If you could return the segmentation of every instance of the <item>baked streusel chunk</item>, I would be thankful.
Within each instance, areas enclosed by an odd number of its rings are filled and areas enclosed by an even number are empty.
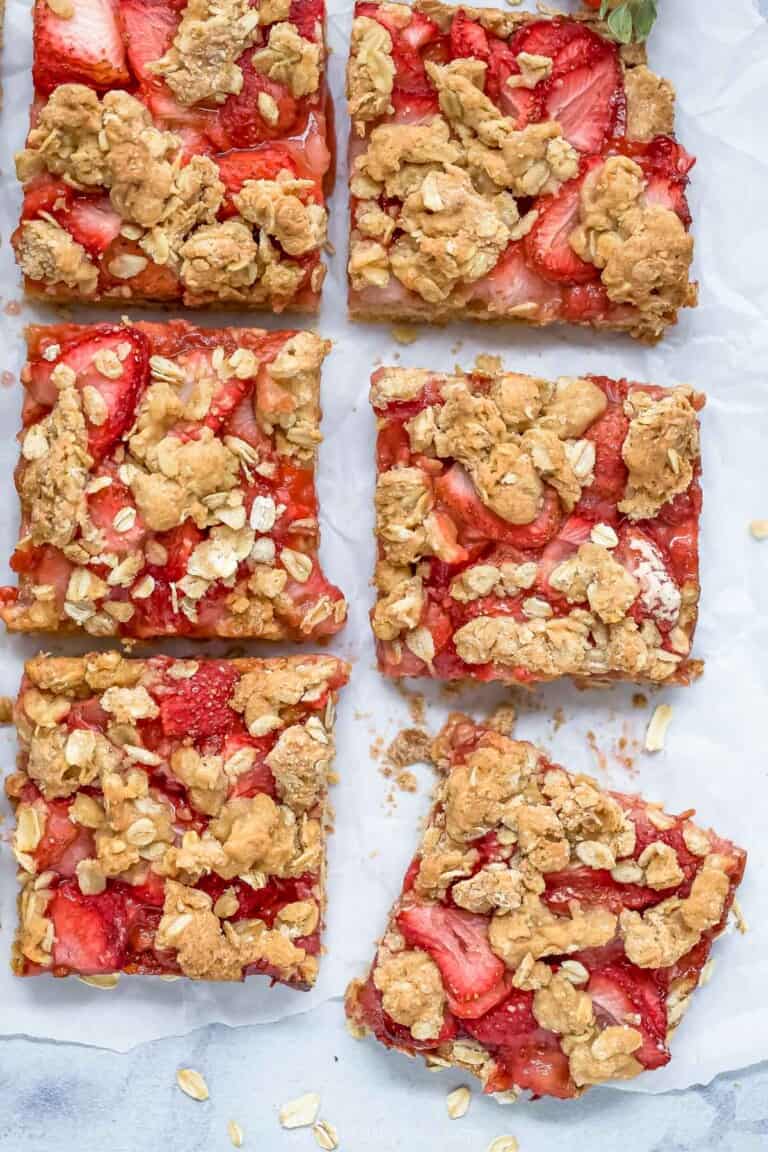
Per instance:
[[[349,66],[351,233],[349,267],[351,316],[359,318],[518,320],[540,325],[561,321],[627,331],[645,341],[656,341],[677,318],[678,310],[696,303],[696,286],[688,279],[693,249],[685,190],[693,159],[674,139],[674,88],[647,67],[643,45],[618,46],[607,36],[607,26],[594,18],[555,18],[491,9],[450,7],[433,0],[413,3],[356,3]]]
[[[722,932],[746,863],[745,851],[692,823],[692,810],[675,817],[635,796],[604,790],[591,777],[570,774],[533,746],[454,714],[433,745],[434,759],[443,773],[423,840],[406,876],[367,981],[354,981],[347,992],[347,1013],[354,1033],[372,1032],[384,1045],[424,1058],[430,1067],[457,1068],[480,1077],[486,1092],[526,1089],[539,1096],[572,1097],[594,1084],[631,1078],[670,1061],[669,1040],[699,983],[714,939]]]
[[[110,0],[34,0],[34,70],[35,96],[26,148],[16,157],[17,173],[25,188],[22,218],[12,240],[29,294],[48,300],[80,299],[125,305],[158,302],[316,312],[325,269],[319,257],[326,238],[325,186],[330,179],[333,142],[328,91],[325,80],[324,0]]]
[[[198,329],[178,320],[168,324],[62,325],[28,328],[28,361],[21,372],[25,393],[16,484],[21,500],[21,536],[10,565],[20,576],[19,588],[0,589],[0,614],[10,631],[85,631],[94,636],[146,637],[179,635],[308,640],[336,633],[345,620],[346,605],[340,590],[325,579],[318,556],[319,526],[313,467],[320,436],[319,370],[330,345],[314,333],[249,329]]]
[[[110,652],[77,658],[38,657],[28,662],[14,714],[21,747],[17,770],[5,783],[17,817],[12,847],[20,869],[19,925],[12,964],[17,975],[175,974],[204,980],[238,980],[257,972],[306,989],[317,976],[325,902],[326,798],[333,753],[334,707],[339,688],[347,681],[348,666],[334,657],[317,655],[267,660],[129,660]]]
[[[473,373],[452,375],[398,368],[380,368],[372,377],[371,397],[378,424],[376,510],[378,557],[375,579],[378,599],[371,615],[381,671],[390,676],[499,679],[523,684],[565,676],[687,683],[700,669],[689,657],[698,604],[698,524],[701,505],[698,412],[705,398],[687,387],[668,389],[605,377],[561,378],[554,382],[502,370],[499,361],[485,356]]]

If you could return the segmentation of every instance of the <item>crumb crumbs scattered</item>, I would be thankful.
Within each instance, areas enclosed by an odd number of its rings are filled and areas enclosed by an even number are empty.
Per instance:
[[[648,706],[648,698],[643,692],[637,692],[632,695],[632,704],[634,708],[643,709]]]
[[[452,355],[458,355],[461,350],[462,350],[464,342],[463,338],[460,338],[451,346],[450,351]]]
[[[590,730],[586,734],[587,744],[594,755],[597,761],[598,768],[602,771],[607,770],[607,758],[605,752],[600,749],[594,731]]]
[[[760,541],[768,539],[768,519],[757,519],[750,522],[749,528],[750,532],[754,539]]]
[[[501,357],[487,354],[479,354],[475,359],[473,368],[475,372],[479,374],[496,376],[503,371],[503,363]]]
[[[432,739],[427,731],[417,728],[407,728],[399,732],[391,742],[386,751],[386,759],[387,765],[396,770],[403,769],[418,763],[431,763],[431,749]]]
[[[3,312],[8,316],[17,316],[21,314],[21,302],[16,300],[10,300],[4,307]]]
[[[747,933],[749,929],[738,899],[734,898],[731,910],[734,922],[739,933],[743,935]]]
[[[398,343],[402,345],[409,345],[414,343],[419,337],[419,331],[417,328],[403,324],[394,324],[391,328],[391,337]]]
[[[0,384],[5,388],[10,388],[14,386],[16,382],[16,378],[15,374],[8,370],[3,370],[0,376]]]
[[[378,763],[382,755],[384,742],[382,736],[377,736],[373,741],[369,747],[369,752],[371,759]]]
[[[507,736],[513,736],[517,718],[517,714],[515,706],[511,704],[503,704],[495,708],[488,718],[487,723],[488,727]]]
[[[354,719],[359,720],[366,720],[371,719],[373,714],[370,712],[366,712],[356,709],[353,714]]]
[[[416,776],[411,772],[407,770],[403,770],[396,775],[395,782],[400,790],[405,792],[414,793],[418,790],[418,782]]]
[[[14,703],[12,698],[5,696],[0,696],[0,724],[11,724],[13,717],[13,709]]]
[[[565,715],[562,706],[555,709],[553,714],[552,723],[554,732],[558,732],[565,722]]]

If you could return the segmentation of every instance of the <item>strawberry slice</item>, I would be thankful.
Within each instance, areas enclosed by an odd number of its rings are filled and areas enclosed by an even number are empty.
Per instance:
[[[542,1029],[537,1029],[528,1036],[523,1036],[508,1046],[501,1047],[495,1053],[497,1067],[483,1088],[487,1094],[502,1091],[514,1086],[531,1091],[535,1097],[548,1096],[560,1099],[568,1099],[576,1096],[576,1088],[571,1078],[568,1058],[562,1050],[557,1036]]]
[[[511,1046],[521,1037],[529,1036],[538,1029],[538,1025],[532,1011],[533,999],[533,992],[514,989],[508,992],[503,1000],[479,1018],[464,1021],[462,1028],[481,1043],[492,1047]]]
[[[523,241],[527,261],[543,277],[553,282],[585,283],[599,278],[599,270],[592,264],[584,261],[578,256],[569,243],[569,237],[579,222],[580,194],[583,177],[579,176],[563,185],[557,194],[540,198],[537,202],[538,217],[533,227]]]
[[[252,749],[256,757],[252,767],[237,776],[230,796],[250,797],[264,793],[276,798],[276,784],[271,770],[264,759],[273,746],[277,737],[276,733],[264,738],[255,738],[245,734],[235,733],[227,736],[221,751],[222,758],[225,762],[243,748]]]
[[[288,18],[289,22],[295,25],[301,36],[307,39],[318,40],[321,33],[325,17],[325,7],[324,0],[291,0]]]
[[[526,525],[511,525],[483,504],[470,477],[460,465],[455,464],[435,482],[435,494],[439,502],[446,506],[450,515],[460,521],[463,545],[472,539],[484,538],[508,543],[524,550],[543,547],[556,533],[561,520],[560,504],[556,493],[550,488],[546,489],[541,510],[533,522]]]
[[[612,305],[606,290],[602,284],[593,281],[585,284],[565,285],[563,292],[563,318],[574,323],[591,323],[605,318],[611,310]]]
[[[23,220],[36,218],[43,212],[57,213],[66,211],[72,196],[72,189],[61,180],[46,173],[35,178],[25,185],[22,215]]]
[[[617,915],[624,908],[641,910],[658,902],[658,894],[645,886],[630,884],[621,884],[615,881],[607,870],[574,867],[563,871],[546,874],[547,887],[542,899],[555,914],[567,915],[571,901],[578,901],[583,904],[605,906]]]
[[[72,200],[67,211],[57,216],[58,220],[80,244],[97,260],[118,236],[122,225],[122,218],[113,210],[108,197],[90,198],[78,198]]]
[[[619,404],[610,404],[604,413],[585,433],[585,437],[594,444],[596,458],[593,483],[588,490],[591,495],[615,502],[619,501],[623,496],[627,480],[627,470],[622,457],[622,450],[629,426],[628,418]]]
[[[522,52],[534,55],[544,55],[556,61],[563,50],[574,41],[580,42],[589,37],[590,33],[578,22],[565,19],[533,21],[518,31],[509,43],[511,52],[515,56]]]
[[[75,881],[69,881],[57,887],[47,911],[54,925],[53,965],[86,975],[118,971],[122,967],[126,940],[126,904],[115,892],[106,891],[96,896],[84,896]]]
[[[219,167],[220,178],[225,185],[227,192],[220,216],[224,218],[238,212],[231,197],[240,191],[247,180],[273,180],[284,170],[293,176],[297,175],[297,168],[291,152],[282,144],[275,144],[244,150],[234,150],[217,157],[216,162]]]
[[[34,81],[36,89],[46,94],[62,83],[82,83],[101,91],[126,85],[130,79],[114,0],[78,0],[68,18],[57,16],[44,0],[36,0],[34,12]]]
[[[96,462],[102,459],[132,423],[137,402],[146,385],[149,375],[149,345],[145,336],[136,329],[105,325],[69,343],[54,362],[46,365],[49,375],[58,364],[64,364],[75,372],[79,389],[90,387],[97,391],[106,404],[106,418],[98,425],[88,422],[89,451]],[[99,372],[93,363],[95,357],[105,353],[114,353],[121,361],[124,369],[118,379],[110,379]]]
[[[163,79],[148,69],[147,65],[160,59],[170,47],[178,29],[181,14],[163,0],[118,0],[120,21],[122,26],[130,69],[142,85],[149,88],[165,87]]]
[[[170,737],[188,736],[194,739],[202,736],[221,735],[231,732],[242,725],[241,717],[228,705],[238,676],[237,670],[228,662],[212,661],[201,665],[193,676],[185,680],[172,680],[165,686],[160,704],[160,720],[165,734]]]
[[[510,986],[509,976],[505,976],[499,982],[483,995],[466,1000],[449,995],[448,1000],[449,1006],[452,1012],[459,1020],[475,1020],[483,1017],[494,1009],[508,994]]]
[[[581,153],[589,155],[600,151],[613,131],[623,111],[624,99],[620,66],[615,48],[604,44],[602,55],[591,62],[575,66],[561,75],[553,75],[548,82],[544,102],[546,119],[559,122],[564,137]]]
[[[401,89],[394,89],[390,100],[395,110],[395,118],[398,123],[418,123],[430,118],[439,112],[437,93],[433,91],[426,91],[419,93],[406,92]]]
[[[450,46],[452,58],[473,57],[488,62],[490,54],[490,50],[488,37],[483,27],[468,17],[463,9],[459,9],[452,21],[450,31]]]
[[[133,500],[131,492],[118,478],[114,469],[104,468],[94,473],[94,478],[106,477],[110,479],[110,485],[88,495],[87,499],[89,516],[94,526],[102,533],[106,550],[122,555],[135,550],[140,546],[146,535],[146,528]]]
[[[648,180],[644,192],[644,196],[646,203],[663,207],[675,212],[687,227],[691,224],[692,219],[685,191],[684,182],[679,179],[672,179],[661,174],[655,174]]]
[[[628,1024],[640,1031],[643,1037],[643,1045],[632,1054],[647,1069],[659,1068],[670,1061],[670,1053],[666,1043],[667,1025],[666,982],[654,972],[640,969],[625,961],[608,965],[597,972],[592,973],[586,990],[591,996],[596,1017],[604,1026]]]
[[[34,856],[39,873],[53,868],[60,876],[70,877],[74,875],[76,866],[79,861],[93,854],[93,840],[91,832],[69,820],[69,800],[54,800],[46,803],[45,824],[44,832],[35,852]]]
[[[285,85],[271,79],[256,71],[251,62],[252,53],[238,60],[243,73],[243,86],[239,93],[229,96],[219,112],[219,123],[230,147],[247,148],[267,139],[278,139],[289,134],[295,129],[300,110],[299,105]],[[276,119],[266,118],[259,105],[259,97],[262,93],[274,103],[276,110]]]
[[[530,123],[540,120],[543,112],[543,87],[540,83],[533,89],[508,87],[507,81],[510,76],[521,71],[515,55],[508,43],[492,36],[489,41],[489,54],[485,88],[486,94],[499,105],[504,114],[512,117],[515,121],[515,127],[520,130]]]
[[[503,962],[491,951],[488,941],[488,920],[484,917],[437,904],[429,905],[412,905],[402,909],[397,917],[397,923],[409,944],[428,952],[439,968],[450,995],[458,1001],[469,1002],[485,995],[501,983],[505,971]]]
[[[562,523],[556,536],[546,546],[539,560],[536,585],[546,596],[551,597],[554,591],[549,585],[549,577],[554,568],[574,554],[580,545],[588,541],[595,521],[573,513]]]

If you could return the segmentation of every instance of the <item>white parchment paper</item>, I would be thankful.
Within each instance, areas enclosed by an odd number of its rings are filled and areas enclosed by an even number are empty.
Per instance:
[[[458,326],[432,332],[422,328],[417,343],[401,348],[386,327],[351,325],[345,314],[346,189],[343,69],[351,14],[347,0],[330,0],[330,75],[338,112],[339,175],[331,212],[334,246],[318,328],[335,342],[323,380],[324,436],[319,469],[325,570],[348,594],[351,619],[333,649],[354,662],[353,678],[339,709],[335,836],[331,839],[327,949],[316,990],[302,994],[255,979],[234,987],[124,977],[117,991],[102,993],[73,980],[16,980],[6,965],[15,924],[15,866],[7,842],[0,848],[0,1032],[119,1049],[216,1022],[233,1025],[275,1022],[341,996],[348,979],[364,970],[415,845],[431,781],[424,769],[418,793],[387,800],[391,785],[380,773],[371,747],[410,722],[405,695],[377,676],[367,618],[372,567],[373,421],[366,396],[372,366],[390,362],[447,370],[484,352],[502,355],[508,367],[547,376],[595,372],[668,384],[691,382],[710,396],[703,418],[704,508],[702,551],[703,599],[695,653],[707,661],[704,678],[689,689],[664,690],[639,710],[628,687],[581,693],[570,685],[544,687],[522,703],[519,736],[539,741],[570,769],[595,772],[605,784],[664,800],[673,811],[696,806],[700,820],[749,849],[750,859],[741,899],[751,929],[745,937],[732,931],[716,945],[714,978],[698,996],[674,1040],[672,1065],[631,1083],[627,1089],[656,1092],[691,1085],[768,1057],[768,1005],[764,993],[768,930],[768,891],[760,879],[767,866],[768,785],[764,753],[768,679],[768,547],[749,538],[748,520],[768,516],[766,453],[768,449],[768,276],[766,113],[768,106],[768,27],[750,0],[661,0],[650,64],[677,84],[679,138],[698,158],[690,190],[702,300],[657,349],[570,329],[544,331]],[[31,25],[27,0],[9,0],[3,63],[4,107],[0,124],[0,334],[3,376],[0,391],[0,577],[13,582],[7,564],[19,523],[12,474],[16,458],[24,323],[57,320],[57,313],[24,305],[8,241],[20,208],[11,155],[24,144],[30,95]],[[504,693],[480,686],[447,699],[437,688],[428,692],[428,725],[435,731],[451,707],[484,714]],[[39,642],[1,635],[0,692],[15,694],[23,659],[39,650]],[[675,706],[665,751],[652,757],[639,751],[650,711],[661,699]],[[14,768],[13,732],[0,728],[0,763],[5,774]],[[229,315],[199,322],[281,326],[278,320]],[[223,646],[168,644],[173,654],[223,653]],[[54,652],[83,652],[93,643],[45,641]],[[296,1059],[312,1068],[313,1054],[304,1029]],[[392,1055],[387,1074],[397,1076],[405,1061]],[[75,310],[74,319],[94,319],[86,310]],[[341,1004],[333,1018],[343,1028]]]

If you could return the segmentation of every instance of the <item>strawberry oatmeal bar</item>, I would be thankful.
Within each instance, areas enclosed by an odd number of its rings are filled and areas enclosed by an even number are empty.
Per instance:
[[[685,190],[693,159],[674,139],[674,88],[647,67],[643,45],[618,46],[598,19],[548,19],[494,9],[452,8],[432,0],[413,4],[357,2],[348,73],[351,178],[350,311],[355,318],[518,320],[540,325],[561,321],[626,331],[646,341],[657,341],[682,308],[696,304],[696,286],[688,279],[693,249]]]
[[[148,637],[176,635],[308,640],[336,633],[345,620],[346,605],[340,590],[325,580],[318,557],[318,507],[314,484],[314,458],[320,438],[319,372],[329,345],[313,333],[251,329],[198,329],[176,320],[170,324],[64,325],[29,327],[20,461],[15,474],[22,510],[20,539],[10,564],[20,577],[19,588],[0,588],[0,615],[11,631],[85,631],[94,636]]]
[[[254,972],[306,989],[317,976],[325,901],[326,791],[333,754],[334,704],[349,667],[330,655],[266,660],[127,660],[113,652],[78,658],[38,657],[28,662],[14,714],[21,746],[18,769],[5,783],[17,817],[13,846],[20,870],[19,923],[12,966],[18,975],[172,974],[207,980],[238,980]]]
[[[371,395],[378,423],[376,510],[378,557],[375,580],[378,599],[371,615],[381,671],[390,676],[497,679],[524,684],[566,675],[686,683],[701,669],[689,656],[698,604],[698,524],[701,505],[698,412],[705,398],[686,387],[668,389],[605,377],[561,378],[553,382],[502,370],[498,360],[485,356],[471,374],[446,375],[423,370],[383,368],[373,373]]]
[[[534,747],[454,714],[432,747],[435,761],[444,774],[421,846],[408,872],[367,981],[354,981],[347,992],[347,1012],[355,1034],[373,1033],[384,1045],[425,1059],[429,1067],[455,1067],[479,1076],[487,1092],[527,1090],[538,1096],[572,1097],[594,1084],[631,1078],[670,1061],[669,1040],[704,973],[712,943],[722,931],[747,859],[743,850],[692,823],[692,811],[674,817],[636,796],[605,791],[589,776],[569,774]]]
[[[34,0],[34,101],[26,147],[17,157],[17,175],[25,187],[21,222],[12,240],[28,294],[47,300],[85,300],[119,304],[178,303],[193,307],[233,305],[274,310],[316,312],[325,269],[320,256],[326,237],[325,193],[333,177],[331,104],[324,76],[324,0],[95,0]]]

